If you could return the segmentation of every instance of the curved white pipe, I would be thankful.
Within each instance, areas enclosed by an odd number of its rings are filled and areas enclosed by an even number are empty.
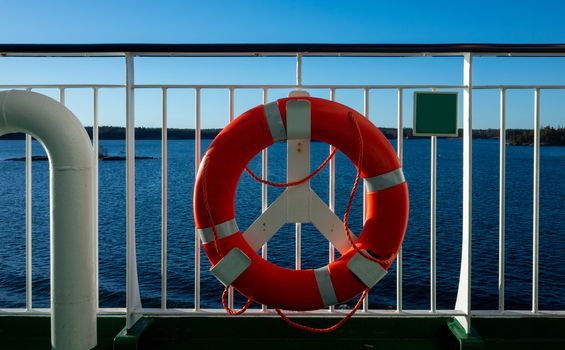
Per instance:
[[[92,149],[88,135],[78,119],[66,108],[55,100],[36,93],[12,90],[0,92],[0,135],[17,132],[21,132],[29,134],[41,142],[48,154],[50,163],[51,284],[51,343],[53,348],[59,350],[93,349],[96,345],[96,326],[94,236],[92,221],[93,196]]]

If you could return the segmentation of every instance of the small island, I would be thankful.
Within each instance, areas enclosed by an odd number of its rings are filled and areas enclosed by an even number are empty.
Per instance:
[[[553,127],[547,126],[540,129],[540,145],[545,146],[565,146],[565,127]],[[524,146],[533,145],[534,133],[532,129],[506,129],[507,144],[515,146]],[[475,129],[473,132],[473,139],[499,139],[500,133],[499,129]],[[392,128],[379,128],[388,139],[396,139],[396,129]],[[410,139],[424,139],[430,136],[412,136],[412,128],[404,128],[403,133],[405,138]],[[463,133],[462,129],[459,129],[457,138],[461,138]]]
[[[565,128],[561,127],[555,128],[547,126],[540,129],[540,144],[550,146],[565,146]],[[532,145],[534,136],[533,134],[533,130],[521,130],[515,129],[513,130],[508,130],[508,141],[510,145]]]
[[[126,157],[122,155],[109,155],[104,147],[100,146],[99,151],[99,155],[98,159],[101,161],[122,161],[126,160]],[[45,155],[36,155],[31,157],[31,161],[47,161],[48,157]],[[12,158],[3,159],[6,161],[25,161],[27,157],[16,157]],[[142,160],[157,159],[156,157],[142,156],[137,156],[136,154],[135,159],[138,160]]]

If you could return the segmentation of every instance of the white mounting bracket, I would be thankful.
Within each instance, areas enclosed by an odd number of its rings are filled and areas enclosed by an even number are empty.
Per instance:
[[[289,97],[310,97],[310,95],[306,90],[302,90],[298,89],[299,90],[293,90],[289,92]]]
[[[334,246],[342,254],[348,251],[351,247],[346,237],[343,222],[339,219],[310,187],[310,180],[299,185],[288,187],[244,233],[244,237],[253,249],[257,250],[267,243],[282,226],[287,223],[312,223]],[[286,107],[287,115],[287,182],[298,181],[310,175],[310,152],[311,118],[310,101],[297,99],[287,101]],[[352,240],[356,241],[357,237],[351,232]]]

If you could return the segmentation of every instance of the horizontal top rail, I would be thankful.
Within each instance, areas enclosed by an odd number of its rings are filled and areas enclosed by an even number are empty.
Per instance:
[[[16,89],[66,89],[97,88],[124,88],[127,86],[124,84],[0,84],[0,88],[5,89],[5,88]]]
[[[477,43],[455,44],[340,44],[300,43],[250,43],[242,44],[236,43],[224,44],[166,44],[144,43],[104,43],[100,44],[0,44],[0,56],[7,56],[112,56],[116,57],[124,56],[128,53],[140,56],[293,56],[299,53],[305,56],[460,56],[464,51],[479,55],[506,56],[542,56],[565,55],[565,44],[483,44]]]
[[[323,89],[346,90],[356,89],[379,90],[392,90],[396,89],[407,90],[429,89],[442,90],[465,89],[466,85],[423,84],[347,84],[343,85],[329,84],[311,84],[299,86],[304,89]],[[295,84],[135,84],[132,88],[139,89],[291,89],[299,87]],[[118,88],[125,88],[126,84],[0,84],[0,89],[95,89]],[[491,90],[495,89],[514,90],[536,89],[549,90],[565,90],[565,84],[553,85],[534,84],[526,85],[500,84],[498,85],[473,85],[472,90]]]

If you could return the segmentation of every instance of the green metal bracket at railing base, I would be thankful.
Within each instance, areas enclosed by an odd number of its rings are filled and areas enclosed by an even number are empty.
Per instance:
[[[132,350],[139,349],[140,342],[143,336],[147,331],[150,327],[154,321],[150,318],[142,318],[136,322],[132,328],[128,330],[125,326],[114,339],[114,350]]]
[[[456,338],[459,344],[459,349],[461,350],[484,349],[484,343],[482,338],[472,327],[470,334],[466,334],[463,328],[457,320],[454,318],[449,320],[447,324],[449,329],[454,337]]]

